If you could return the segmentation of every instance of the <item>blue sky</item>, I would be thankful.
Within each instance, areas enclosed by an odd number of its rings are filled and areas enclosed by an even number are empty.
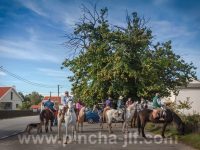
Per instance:
[[[4,72],[0,72],[0,86],[10,86],[15,85],[17,89],[25,94],[29,93],[33,91],[37,91],[44,95],[48,95],[51,90],[52,95],[57,95],[57,84],[62,85],[60,91],[70,90],[71,85],[67,78],[67,76],[72,74],[67,69],[63,70],[60,69],[62,61],[70,55],[70,50],[66,48],[63,44],[66,40],[64,35],[72,32],[74,25],[80,17],[81,13],[81,3],[89,7],[91,2],[93,3],[96,1],[66,0],[0,0],[0,66],[2,66],[9,71],[33,82],[51,86],[49,88],[39,87],[30,85],[14,78]],[[193,62],[197,69],[197,75],[200,79],[200,11],[200,1],[192,0],[137,0],[98,0],[97,3],[98,9],[107,5],[109,12],[109,19],[111,24],[115,24],[123,26],[125,23],[126,12],[138,12],[139,16],[144,17],[149,20],[148,25],[153,30],[154,40],[156,42],[161,42],[169,40],[172,40],[173,48],[175,53],[181,55],[188,63]]]

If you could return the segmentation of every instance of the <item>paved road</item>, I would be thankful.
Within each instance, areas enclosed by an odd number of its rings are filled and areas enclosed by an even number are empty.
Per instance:
[[[114,134],[108,134],[106,126],[101,131],[98,124],[90,124],[84,123],[84,132],[76,134],[76,141],[72,141],[66,145],[63,141],[63,137],[61,141],[58,140],[56,132],[57,131],[56,127],[53,128],[53,132],[48,134],[44,133],[37,135],[36,131],[34,131],[29,135],[26,133],[19,134],[6,139],[0,140],[0,150],[34,150],[38,149],[49,150],[59,150],[63,149],[74,150],[80,149],[81,150],[125,150],[147,150],[151,149],[156,150],[192,150],[192,148],[173,140],[171,140],[168,138],[164,140],[158,136],[152,136],[152,134],[147,134],[152,137],[147,138],[149,140],[145,140],[140,136],[138,136],[136,129],[131,129],[129,134],[122,134],[121,129],[122,124],[116,124],[118,125],[113,127]],[[35,117],[33,118],[24,118],[22,122],[33,122],[34,118],[37,123],[37,118]],[[63,134],[64,132],[64,126],[63,128]]]
[[[4,138],[8,136],[16,134],[25,130],[27,124],[30,123],[35,122],[39,122],[39,117],[37,116],[30,116],[26,117],[21,117],[9,119],[6,119],[0,120],[0,139]]]

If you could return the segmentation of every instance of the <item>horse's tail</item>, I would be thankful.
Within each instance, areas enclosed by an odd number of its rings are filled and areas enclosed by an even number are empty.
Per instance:
[[[137,122],[138,132],[140,136],[141,124],[140,113],[138,113],[137,116]]]
[[[40,120],[43,126],[44,122],[44,116],[45,110],[42,110],[41,114],[40,112]]]

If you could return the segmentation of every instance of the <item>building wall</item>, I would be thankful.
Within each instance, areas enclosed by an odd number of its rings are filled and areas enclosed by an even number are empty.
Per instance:
[[[177,95],[175,99],[177,103],[180,99],[180,101],[184,101],[188,99],[189,99],[190,102],[192,102],[192,106],[191,104],[192,108],[189,110],[184,110],[184,113],[187,114],[192,114],[194,112],[200,113],[200,88],[195,88],[197,89],[193,88],[189,88],[185,89],[181,89],[179,92],[178,97]]]
[[[19,108],[19,106],[23,105],[22,104],[22,100],[16,93],[13,89],[11,90],[10,89],[8,93],[6,93],[6,97],[5,95],[2,100],[0,102],[2,103],[6,103],[11,102],[12,104],[12,108],[10,109],[14,110],[18,110]],[[13,95],[12,100],[11,99],[11,93],[12,91]],[[18,105],[18,108],[17,107],[16,105]]]

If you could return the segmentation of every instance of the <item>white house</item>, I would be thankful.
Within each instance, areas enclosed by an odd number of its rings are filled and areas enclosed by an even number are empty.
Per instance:
[[[19,108],[20,105],[21,107],[23,99],[16,91],[14,87],[0,87],[0,110],[18,110]]]
[[[178,95],[176,95],[170,94],[173,96],[166,98],[168,102],[170,99],[170,101],[174,101],[176,102],[189,100],[190,103],[192,108],[188,110],[184,110],[184,113],[187,114],[193,114],[193,112],[199,113],[200,115],[200,81],[198,80],[193,80],[193,81],[189,83],[187,87],[181,87],[180,86]]]

